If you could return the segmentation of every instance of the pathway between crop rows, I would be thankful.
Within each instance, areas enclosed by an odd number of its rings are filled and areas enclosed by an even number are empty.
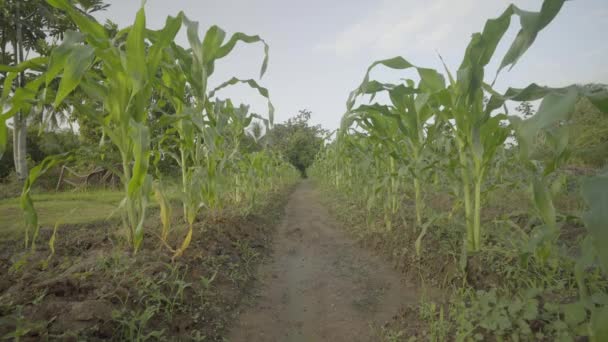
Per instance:
[[[308,181],[303,181],[291,196],[286,208],[286,214],[275,238],[273,260],[259,268],[260,293],[251,306],[243,309],[227,340],[232,342],[251,341],[277,342],[294,341],[371,341],[377,340],[369,324],[381,325],[395,315],[403,304],[411,304],[417,301],[414,288],[403,284],[400,276],[381,260],[357,246],[354,241],[341,231],[318,199],[319,195]]]

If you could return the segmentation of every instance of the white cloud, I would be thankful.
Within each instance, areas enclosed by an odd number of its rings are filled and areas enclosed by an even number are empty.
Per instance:
[[[479,27],[479,25],[471,26],[470,17],[478,18],[478,15],[472,16],[473,12],[487,7],[474,0],[437,0],[421,1],[385,0],[374,10],[360,20],[340,32],[329,41],[322,42],[316,46],[319,50],[332,51],[338,55],[347,55],[359,52],[364,49],[372,49],[382,53],[393,53],[406,47],[435,49],[455,38],[461,41],[468,39],[467,28],[472,27]]]

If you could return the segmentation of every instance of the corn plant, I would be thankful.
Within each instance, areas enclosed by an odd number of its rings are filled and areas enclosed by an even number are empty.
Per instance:
[[[36,241],[39,231],[38,215],[34,207],[34,203],[31,196],[31,188],[38,178],[43,175],[59,163],[67,161],[73,157],[69,153],[63,155],[47,157],[39,164],[32,168],[25,181],[23,190],[20,199],[20,206],[23,211],[25,220],[25,227],[24,236],[25,248],[30,247],[33,251],[36,245]]]
[[[54,101],[55,106],[59,106],[77,86],[87,94],[90,102],[103,104],[103,112],[94,118],[103,129],[104,134],[120,153],[122,160],[122,168],[120,176],[126,195],[120,206],[124,207],[123,222],[128,234],[129,242],[135,252],[139,249],[143,240],[145,215],[152,184],[152,178],[148,172],[151,150],[149,129],[147,125],[147,118],[152,102],[153,91],[158,81],[156,76],[166,48],[170,45],[181,26],[181,17],[168,17],[164,28],[158,31],[147,31],[145,13],[143,7],[138,11],[134,24],[127,29],[120,31],[116,38],[110,38],[104,27],[91,18],[84,15],[76,9],[66,0],[49,0],[50,5],[65,11],[80,29],[80,33],[71,33],[51,55],[46,76],[47,86],[56,76],[61,76],[58,92]]]
[[[243,33],[236,33],[225,42],[225,32],[215,25],[208,29],[202,42],[198,34],[198,23],[188,20],[184,15],[184,23],[187,29],[187,35],[190,46],[188,50],[172,43],[171,53],[178,63],[165,63],[162,69],[163,95],[172,105],[175,112],[170,120],[172,125],[168,133],[177,133],[176,147],[180,155],[172,155],[181,168],[182,178],[182,197],[184,216],[188,225],[188,232],[180,247],[175,252],[174,257],[180,256],[188,246],[192,236],[194,221],[201,207],[205,206],[213,210],[219,206],[220,180],[226,161],[232,156],[224,149],[227,137],[230,126],[243,131],[253,116],[247,116],[245,108],[239,108],[236,115],[231,102],[212,100],[216,92],[228,86],[242,82],[257,90],[262,96],[269,99],[268,90],[260,86],[253,80],[241,80],[233,78],[213,89],[209,90],[208,82],[214,71],[215,62],[229,54],[238,42],[250,43],[263,42],[265,54],[261,69],[260,76],[266,72],[268,58],[268,45],[258,36],[250,36]],[[273,110],[272,103],[268,100],[270,121],[272,121]],[[238,150],[238,143],[234,148]]]
[[[495,94],[489,84],[484,83],[484,69],[491,59],[497,46],[510,24],[511,16],[516,15],[522,19],[522,28],[500,64],[499,71],[505,67],[514,65],[536,38],[537,34],[554,18],[563,4],[563,0],[545,0],[540,12],[525,12],[513,5],[509,6],[500,17],[487,21],[483,31],[473,35],[455,79],[450,72],[446,69],[449,86],[444,85],[444,77],[438,72],[432,69],[418,67],[401,57],[378,61],[370,66],[361,85],[350,96],[346,106],[350,111],[357,97],[362,94],[374,93],[389,86],[369,80],[369,73],[377,64],[398,70],[414,68],[418,72],[421,81],[417,91],[424,93],[419,98],[421,103],[436,103],[434,113],[436,118],[452,125],[457,147],[463,200],[465,210],[466,236],[467,250],[478,251],[481,246],[481,193],[484,176],[497,148],[502,145],[509,132],[500,123],[507,119],[504,114],[492,115],[493,111],[503,105],[496,99],[484,105],[484,96],[488,93]],[[415,88],[408,91],[415,92]]]
[[[253,170],[258,179],[248,179],[250,192],[273,191],[293,180],[293,170],[274,154],[262,153],[246,156],[240,155],[240,141],[253,119],[261,120],[268,128],[272,123],[274,109],[269,99],[269,92],[254,80],[229,79],[212,89],[207,86],[213,73],[215,62],[229,54],[239,42],[264,44],[264,55],[260,75],[265,73],[268,60],[268,45],[259,37],[237,33],[225,42],[225,33],[216,26],[210,28],[201,42],[198,36],[198,24],[189,20],[181,13],[176,17],[168,17],[164,28],[156,31],[146,29],[144,8],[137,13],[134,25],[111,35],[99,23],[75,9],[67,0],[49,0],[50,4],[66,12],[81,31],[67,32],[63,41],[48,57],[36,58],[13,67],[0,66],[0,71],[8,72],[1,99],[2,107],[10,108],[0,114],[0,153],[6,142],[6,120],[18,112],[31,110],[33,105],[46,104],[51,96],[54,107],[67,106],[88,114],[103,130],[102,142],[112,142],[122,157],[122,169],[118,170],[126,195],[122,203],[124,224],[130,244],[135,252],[140,248],[143,238],[145,213],[152,188],[161,208],[162,229],[159,237],[166,244],[170,228],[171,208],[159,180],[154,187],[149,170],[150,157],[154,154],[156,162],[166,155],[174,157],[181,168],[184,217],[189,226],[188,233],[179,247],[173,250],[175,259],[187,248],[192,237],[192,226],[199,210],[204,206],[213,211],[221,207],[224,190],[231,187],[229,179],[238,179],[238,173]],[[231,101],[215,99],[217,91],[236,84],[246,84],[268,99],[268,119],[249,111],[247,106],[233,106]],[[22,204],[26,215],[26,245],[30,243],[28,232],[37,232],[37,218],[30,195],[30,188],[38,172],[34,172],[33,178],[24,188]],[[23,88],[11,89],[12,82],[23,70],[34,70],[40,74]],[[149,117],[163,112],[155,127],[160,126],[164,133],[161,137],[150,138]],[[185,49],[173,42],[183,23],[186,27],[190,48]],[[50,160],[39,167],[45,170],[53,164]],[[242,159],[251,161],[234,167]],[[235,172],[232,177],[224,173]]]
[[[554,177],[566,163],[571,151],[577,147],[571,138],[570,125],[575,104],[583,96],[603,113],[608,113],[608,92],[605,87],[585,87],[573,86],[554,88],[533,84],[521,89],[510,88],[502,94],[493,89],[493,82],[485,79],[486,68],[509,26],[512,16],[519,16],[522,27],[499,65],[496,77],[502,69],[514,66],[535,40],[538,35],[557,15],[565,1],[559,0],[545,0],[539,12],[527,12],[511,4],[498,18],[488,20],[482,32],[474,34],[467,48],[463,61],[454,77],[446,66],[443,75],[436,71],[418,67],[401,57],[377,61],[369,67],[362,83],[347,99],[347,112],[343,118],[343,132],[320,153],[310,173],[318,181],[360,201],[363,195],[371,202],[380,201],[391,202],[391,197],[377,195],[390,193],[391,184],[380,180],[395,171],[389,157],[399,152],[401,166],[415,171],[415,143],[422,141],[422,164],[437,168],[423,177],[439,188],[450,187],[456,198],[452,203],[452,212],[464,207],[465,231],[461,268],[466,268],[467,253],[481,250],[483,233],[481,217],[484,194],[496,187],[506,187],[523,181],[510,179],[509,175],[522,176],[510,168],[518,161],[516,171],[524,167],[524,182],[530,182],[533,233],[529,234],[512,221],[511,227],[520,231],[524,239],[515,243],[517,256],[533,254],[540,266],[549,265],[549,279],[572,279],[570,266],[574,265],[574,276],[579,292],[578,301],[571,302],[570,294],[563,299],[570,302],[555,306],[558,312],[553,320],[594,341],[601,341],[608,338],[604,322],[608,319],[608,297],[605,290],[605,276],[608,265],[606,223],[608,184],[606,170],[583,180],[582,193],[588,207],[582,216],[588,234],[575,252],[557,245],[561,222],[553,198],[560,190],[564,180]],[[414,69],[419,74],[419,84],[409,81],[395,85],[369,80],[369,72],[377,66],[384,66],[394,70]],[[507,102],[541,101],[538,111],[529,118],[509,116]],[[550,308],[552,294],[544,298],[546,306],[533,306],[534,312],[526,310],[526,321],[536,320],[540,317],[553,317]],[[380,92],[388,93],[390,102],[387,106],[376,103],[356,105],[362,95],[375,95]],[[416,251],[420,253],[420,242],[428,226],[446,215],[434,215],[424,212],[422,231],[416,242]],[[485,256],[495,254],[497,249],[512,242],[499,238]],[[500,304],[509,307],[509,316],[522,309],[511,300]],[[539,137],[543,137],[544,156],[534,153]],[[467,301],[465,307],[473,308],[472,313],[488,312],[483,308],[474,308],[476,301]],[[481,326],[467,320],[467,335]],[[512,132],[515,143],[504,143]],[[395,96],[395,91],[400,88],[406,96]],[[536,281],[536,269],[528,276]],[[498,337],[503,333],[494,328],[492,332]],[[529,303],[538,303],[535,293]],[[409,124],[420,119],[421,126]],[[520,158],[512,158],[519,150]],[[532,283],[521,288],[538,286]],[[395,127],[389,127],[389,117]],[[421,139],[415,133],[421,131]]]
[[[401,57],[376,61],[369,67],[361,85],[350,94],[347,103],[347,112],[343,119],[343,127],[349,127],[355,120],[361,127],[381,132],[381,138],[395,145],[402,141],[406,142],[404,150],[398,149],[408,160],[415,180],[419,178],[420,151],[425,145],[425,140],[433,140],[436,129],[425,129],[424,122],[442,123],[453,135],[458,158],[456,165],[450,165],[459,176],[460,192],[465,213],[466,241],[467,250],[476,251],[480,250],[482,233],[481,224],[482,190],[484,180],[496,152],[503,144],[508,135],[506,101],[527,101],[543,99],[543,114],[537,118],[531,119],[519,136],[527,136],[546,120],[545,116],[555,119],[570,112],[574,101],[580,96],[585,96],[598,106],[605,105],[606,100],[603,94],[593,94],[574,86],[560,89],[541,87],[533,84],[523,89],[509,89],[505,94],[499,94],[484,80],[485,70],[505,32],[509,28],[512,16],[519,16],[521,23],[521,28],[501,62],[496,75],[506,67],[513,67],[535,40],[539,32],[553,20],[563,5],[564,0],[545,0],[539,12],[527,12],[511,4],[498,18],[487,20],[483,31],[473,35],[455,78],[446,67],[446,77],[432,69],[418,67]],[[399,85],[381,83],[369,79],[370,71],[379,65],[396,70],[415,69],[421,81],[417,86],[411,80]],[[391,103],[390,107],[376,104],[355,106],[357,100],[360,96],[368,94],[373,96],[382,91],[388,92]],[[378,115],[395,118],[400,131],[398,136],[387,135],[388,130],[379,124]],[[518,143],[524,145],[528,142],[519,138]],[[421,222],[419,209],[416,222]],[[506,110],[501,113],[495,113],[502,108]]]
[[[375,132],[369,136],[374,136],[379,132],[381,141],[391,141],[395,146],[392,151],[388,151],[390,164],[389,173],[394,175],[397,171],[395,165],[395,158],[400,159],[406,164],[413,182],[415,202],[416,223],[418,227],[422,226],[422,213],[424,204],[421,191],[422,181],[426,177],[430,168],[424,165],[425,149],[428,145],[426,141],[432,141],[438,131],[435,127],[439,124],[438,120],[429,124],[429,120],[436,114],[436,105],[432,101],[427,91],[431,91],[444,88],[444,81],[441,75],[427,69],[420,69],[420,74],[424,76],[417,88],[412,80],[408,80],[402,85],[384,84],[374,81],[369,82],[354,92],[349,100],[349,111],[342,124],[349,125],[352,120],[357,120],[360,126],[369,131]],[[356,108],[351,108],[358,95],[370,94],[374,97],[380,92],[388,92],[391,103],[388,107],[377,103],[370,105],[362,105]],[[395,184],[391,182],[391,188],[395,188]],[[392,201],[396,201],[396,197],[392,196]],[[387,120],[391,120],[382,125],[381,124]],[[382,120],[378,115],[386,119]]]
[[[172,207],[170,202],[165,194],[162,183],[159,181],[155,181],[153,186],[154,194],[156,200],[160,207],[160,218],[162,226],[160,237],[161,242],[167,244],[167,240],[171,229]]]
[[[368,136],[369,148],[377,152],[372,154],[373,158],[373,164],[382,169],[386,169],[387,173],[368,175],[373,179],[372,183],[375,187],[374,195],[378,193],[382,190],[385,190],[386,200],[382,201],[383,206],[385,226],[389,231],[392,227],[392,216],[397,212],[398,208],[397,194],[399,186],[399,179],[397,171],[398,140],[396,136],[398,133],[397,128],[393,123],[391,118],[385,117],[378,113],[369,111],[365,115],[358,118],[358,125],[368,132]],[[347,167],[342,169],[346,172],[344,187],[348,188],[348,191],[352,190],[352,182],[353,174],[351,168]],[[349,140],[347,143],[353,144],[352,147],[359,146],[356,140]],[[349,127],[344,126],[341,131],[346,132]]]
[[[45,78],[44,70],[49,58],[45,57],[38,57],[13,66],[8,66],[0,65],[0,72],[7,72],[4,80],[2,93],[0,97],[0,138],[0,157],[5,153],[8,132],[6,121],[18,113],[27,113],[39,107],[44,100],[40,90],[44,86]],[[25,180],[23,190],[21,196],[20,205],[24,213],[25,222],[24,239],[25,247],[35,248],[35,244],[39,229],[38,216],[32,199],[30,195],[31,188],[37,179],[65,157],[69,156],[60,156],[56,158],[47,158],[39,165],[32,169]],[[14,80],[21,72],[25,72],[26,70],[38,72],[34,79],[27,83],[24,87],[13,89],[12,85]]]
[[[591,341],[602,341],[608,339],[608,331],[604,323],[608,318],[608,294],[600,292],[590,293],[584,280],[585,270],[598,264],[604,275],[608,275],[608,252],[605,247],[608,242],[608,232],[605,228],[608,221],[608,179],[608,171],[604,170],[597,175],[589,178],[583,183],[582,194],[589,206],[588,211],[584,213],[583,219],[589,234],[582,246],[582,254],[576,264],[575,272],[579,289],[579,301],[566,308],[572,310],[579,316],[583,313],[581,321],[586,317],[586,309],[591,313],[588,330]]]

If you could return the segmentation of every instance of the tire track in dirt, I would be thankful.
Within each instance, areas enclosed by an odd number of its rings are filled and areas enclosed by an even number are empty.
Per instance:
[[[303,181],[291,196],[286,208],[286,214],[275,238],[273,260],[261,266],[259,271],[260,287],[258,296],[251,306],[243,308],[228,337],[228,341],[236,342],[247,341],[281,342],[289,341],[375,341],[370,324],[381,325],[397,313],[401,306],[418,302],[414,286],[402,283],[402,278],[383,261],[357,246],[354,241],[337,228],[337,224],[318,200],[319,195],[308,181]]]

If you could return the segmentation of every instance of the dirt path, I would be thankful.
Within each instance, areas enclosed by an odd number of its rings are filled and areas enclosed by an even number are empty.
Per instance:
[[[337,225],[317,199],[319,195],[306,180],[298,186],[287,204],[286,215],[275,239],[273,260],[260,268],[260,293],[251,307],[244,308],[230,334],[228,340],[233,342],[248,341],[372,341],[377,340],[369,324],[382,324],[396,314],[401,305],[415,303],[417,299],[414,288],[402,283],[398,274],[381,260],[355,245],[354,241],[337,229]]]

